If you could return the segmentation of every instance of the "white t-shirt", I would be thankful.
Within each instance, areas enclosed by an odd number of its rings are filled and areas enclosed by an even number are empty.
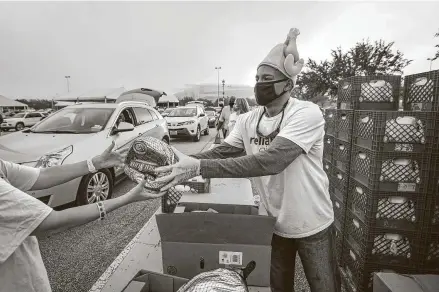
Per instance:
[[[222,129],[228,130],[229,119],[231,114],[231,110],[230,106],[224,106],[224,107],[221,112],[221,114],[219,120],[219,121],[224,122],[222,127],[224,128]]]
[[[322,163],[323,151],[324,119],[318,106],[313,103],[291,98],[287,106],[278,136],[288,139],[302,148],[306,154],[302,154],[297,158],[280,174],[253,178],[261,197],[261,202],[269,215],[276,217],[275,234],[288,238],[301,238],[313,235],[329,227],[334,220],[333,209],[328,190],[329,182]],[[263,111],[263,106],[248,113],[239,116],[233,130],[224,141],[233,146],[243,148],[248,155],[255,154],[268,148],[271,142],[269,139],[258,137],[256,130],[257,123]],[[261,134],[266,135],[274,131],[281,120],[281,114],[274,117],[263,117],[260,123]]]
[[[23,192],[30,190],[36,181],[40,173],[39,169],[20,165],[5,161],[0,160],[0,292],[5,292],[20,291],[27,292],[50,292],[51,290],[46,270],[40,254],[37,238],[30,235],[51,212],[52,209],[37,199]]]
[[[230,132],[231,131],[232,131],[235,125],[236,121],[238,117],[238,113],[234,111],[230,114],[229,120],[228,127],[229,134]]]

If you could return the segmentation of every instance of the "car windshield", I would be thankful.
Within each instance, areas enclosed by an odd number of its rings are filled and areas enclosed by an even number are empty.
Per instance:
[[[215,116],[215,112],[213,111],[206,111],[208,117],[209,116]]]
[[[172,117],[191,117],[196,116],[197,110],[196,108],[179,108],[174,110],[167,116]]]
[[[173,111],[175,109],[167,109],[163,112],[165,113],[169,113]]]
[[[65,108],[46,118],[30,130],[35,133],[75,133],[82,134],[98,132],[104,129],[114,110],[113,108]]]
[[[26,113],[19,113],[17,114],[16,114],[12,117],[15,118],[24,118],[25,114]]]

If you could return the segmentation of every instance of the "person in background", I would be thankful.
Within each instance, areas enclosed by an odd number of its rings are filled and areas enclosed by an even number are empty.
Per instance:
[[[228,134],[232,131],[235,125],[237,119],[240,114],[242,114],[246,113],[250,111],[248,103],[246,99],[242,98],[237,98],[233,107],[232,112],[229,118],[228,130]]]
[[[323,168],[323,144],[325,122],[319,107],[312,102],[300,100],[290,97],[298,75],[303,67],[304,61],[300,59],[295,45],[298,29],[291,29],[286,42],[275,46],[257,68],[255,91],[256,100],[260,107],[238,117],[233,130],[221,144],[211,150],[190,156],[186,156],[175,149],[178,160],[177,164],[157,168],[156,173],[166,175],[159,178],[155,182],[167,183],[162,192],[186,179],[200,175],[205,178],[242,178],[253,177],[256,188],[261,197],[260,211],[276,218],[272,246],[270,279],[272,292],[289,292],[294,291],[295,266],[297,253],[299,254],[311,292],[341,292],[341,280],[336,257],[335,235],[333,206],[329,194],[329,180]]]
[[[164,193],[156,195],[145,192],[144,187],[146,180],[140,183],[127,193],[122,196],[93,204],[72,208],[60,211],[55,211],[39,200],[25,193],[26,191],[47,189],[67,182],[102,168],[109,168],[123,164],[126,155],[118,151],[112,151],[114,142],[103,153],[89,160],[77,163],[50,167],[41,169],[17,164],[11,162],[0,160],[0,292],[50,292],[51,288],[47,274],[40,252],[36,236],[46,231],[81,225],[97,219],[104,219],[107,213],[131,203],[161,197]]]
[[[231,114],[231,110],[233,107],[235,103],[236,98],[232,96],[229,100],[229,104],[228,106],[224,106],[221,112],[218,123],[217,128],[218,132],[221,128],[222,130],[224,139],[227,136],[228,130],[229,119]]]

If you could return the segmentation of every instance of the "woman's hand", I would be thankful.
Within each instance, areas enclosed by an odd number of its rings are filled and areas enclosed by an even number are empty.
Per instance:
[[[111,145],[100,155],[97,156],[92,159],[93,165],[94,165],[96,169],[101,169],[110,168],[118,166],[123,166],[127,155],[128,149],[114,150],[113,149],[115,145],[115,141],[112,141]]]
[[[146,180],[144,179],[135,187],[129,191],[129,192],[125,195],[128,196],[129,200],[130,203],[159,198],[166,194],[166,191],[163,191],[157,194],[154,194],[146,191],[145,186]]]

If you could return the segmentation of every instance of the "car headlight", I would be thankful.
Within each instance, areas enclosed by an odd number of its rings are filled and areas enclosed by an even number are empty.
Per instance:
[[[182,122],[182,125],[186,125],[193,124],[196,122],[192,120],[191,120],[189,121]]]
[[[61,165],[66,158],[73,152],[73,147],[72,145],[58,151],[47,154],[41,157],[38,161],[35,167],[40,168],[47,168],[49,167]]]

